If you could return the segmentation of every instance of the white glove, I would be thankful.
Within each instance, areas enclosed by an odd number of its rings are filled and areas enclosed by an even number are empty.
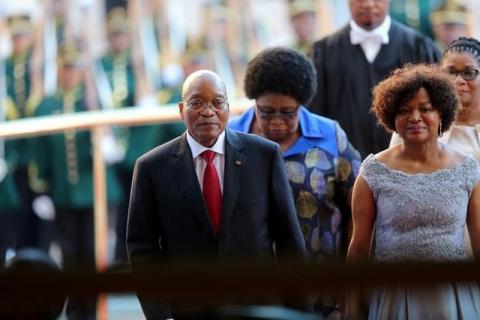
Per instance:
[[[112,133],[106,133],[102,138],[100,144],[101,149],[105,163],[109,165],[120,162],[125,156],[125,150],[118,145]]]
[[[4,159],[0,157],[0,182],[2,182],[7,174],[8,172],[7,164],[6,163]]]
[[[53,221],[55,217],[56,214],[54,205],[52,200],[49,196],[43,195],[42,195],[35,198],[32,203],[32,208],[35,213],[40,219],[49,221]]]
[[[143,97],[142,97],[138,103],[138,107],[144,109],[149,109],[153,108],[158,107],[158,103],[156,97],[152,95],[147,95]]]
[[[163,85],[168,88],[175,88],[181,86],[183,81],[185,77],[182,66],[180,64],[176,63],[169,63],[165,65],[161,71],[162,81]]]

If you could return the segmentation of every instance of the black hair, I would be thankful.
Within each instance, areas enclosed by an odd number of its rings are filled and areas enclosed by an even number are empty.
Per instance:
[[[281,94],[289,96],[297,100],[300,104],[305,105],[311,100],[316,90],[316,79],[315,68],[308,58],[297,50],[283,47],[277,47],[263,50],[248,63],[246,74],[244,80],[244,88],[246,95],[249,99],[256,99],[264,94],[269,93]]]
[[[446,56],[453,52],[465,52],[475,57],[480,63],[480,41],[474,38],[465,37],[461,37],[454,40],[449,43],[443,55]]]

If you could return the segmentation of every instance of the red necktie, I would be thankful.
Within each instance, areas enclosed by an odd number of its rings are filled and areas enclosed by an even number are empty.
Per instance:
[[[222,198],[220,186],[219,179],[215,166],[213,164],[213,160],[216,154],[214,151],[206,150],[201,154],[202,158],[206,160],[207,164],[204,172],[203,185],[203,192],[207,207],[210,217],[212,224],[217,235],[219,234],[220,230],[221,220],[222,202]]]

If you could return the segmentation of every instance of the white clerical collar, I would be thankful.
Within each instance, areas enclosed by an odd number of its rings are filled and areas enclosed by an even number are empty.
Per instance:
[[[349,21],[351,30],[350,31],[350,39],[352,44],[357,44],[362,43],[364,39],[377,37],[381,39],[381,43],[385,44],[389,44],[389,31],[391,24],[391,19],[389,15],[387,15],[383,22],[376,28],[372,30],[366,30],[360,27],[353,19]]]
[[[225,146],[225,130],[218,136],[217,140],[213,146],[208,148],[202,145],[195,140],[190,134],[187,129],[187,141],[191,150],[194,159],[206,150],[210,150],[223,155],[224,154]]]

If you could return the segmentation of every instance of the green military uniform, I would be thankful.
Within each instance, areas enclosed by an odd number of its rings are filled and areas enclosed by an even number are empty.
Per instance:
[[[20,204],[21,204],[17,189],[12,175],[11,176],[11,171],[6,176],[0,183],[0,214],[7,211],[17,210],[20,209]],[[8,167],[8,160],[7,165]]]
[[[295,17],[302,15],[307,15],[305,14],[316,16],[315,5],[312,0],[294,0],[289,3],[289,11],[290,19],[293,25]],[[295,36],[295,41],[292,46],[299,51],[305,54],[310,50],[313,40],[314,34],[313,32],[307,36],[310,38],[306,39],[301,39],[297,33]],[[305,17],[303,17],[303,23],[311,22],[305,20]],[[295,31],[295,26],[293,30]]]
[[[118,54],[109,53],[101,59],[101,64],[112,89],[113,106],[116,108],[131,107],[136,105],[135,98],[135,76],[130,55],[128,53]],[[125,157],[118,166],[126,170],[133,170],[134,165],[137,158],[144,153],[148,151],[155,146],[155,142],[154,137],[158,129],[157,126],[137,126],[129,128],[120,128],[116,129],[116,134],[120,141],[126,152]]]
[[[7,83],[7,94],[13,103],[14,109],[10,110],[7,116],[7,120],[13,120],[33,116],[32,106],[36,103],[30,100],[31,86],[30,64],[31,54],[31,50],[26,51],[9,56],[5,61],[5,68]],[[20,155],[15,164],[16,167],[27,167],[29,159],[28,154],[28,139],[17,139],[15,142],[10,144],[10,147],[15,149],[15,152]],[[31,28],[29,20],[25,17],[13,17],[9,19],[9,26],[13,34],[31,33]]]
[[[36,143],[32,146],[35,156],[35,178],[32,185],[39,192],[46,192],[52,199],[56,212],[54,223],[56,239],[62,249],[63,267],[65,271],[82,270],[95,271],[94,232],[94,206],[92,148],[90,131],[65,131],[64,133],[38,137]],[[46,97],[38,106],[35,115],[40,116],[86,111],[86,106],[82,89],[78,87],[72,90],[58,93],[54,96]],[[90,319],[94,316],[96,308],[96,297],[79,297],[70,296],[67,311],[68,318],[77,319]],[[108,204],[117,204],[121,199],[121,193],[116,175],[111,168],[107,168],[106,175],[107,196]]]
[[[6,61],[7,94],[9,98],[9,110],[7,113],[7,120],[16,120],[33,116],[35,102],[29,98],[31,86],[29,64],[30,54],[26,53],[20,56],[9,56]],[[15,155],[11,159],[11,164],[15,170],[27,170],[31,154],[29,148],[29,140],[28,138],[10,140],[6,147],[6,153],[12,153]]]
[[[93,155],[90,131],[80,131],[68,130],[64,132],[38,137],[31,147],[34,154],[34,162],[32,173],[32,186],[36,191],[48,194],[52,199],[56,213],[54,223],[56,239],[62,250],[63,269],[67,271],[84,270],[95,271],[94,222],[94,200]],[[66,42],[59,47],[58,60],[60,87],[55,95],[46,97],[36,107],[34,115],[38,117],[59,114],[66,114],[87,111],[83,80],[83,73],[85,69],[85,63],[78,44],[74,42]],[[96,296],[77,297],[71,294],[66,312],[69,319],[89,319],[94,317],[96,308]],[[106,174],[107,200],[109,205],[114,205],[120,201],[122,196],[116,175],[112,168],[106,167]]]
[[[10,165],[13,176],[21,201],[21,207],[17,212],[22,213],[19,217],[19,227],[17,243],[17,247],[37,247],[48,251],[49,241],[49,236],[47,223],[45,223],[35,215],[32,209],[32,201],[36,195],[32,190],[29,182],[29,162],[31,158],[31,153],[29,147],[29,142],[30,138],[9,140],[6,144],[5,152],[10,158]],[[22,42],[27,41],[24,37],[31,37],[32,27],[28,16],[13,16],[8,18],[8,25],[12,38],[14,49],[14,53],[5,60],[5,68],[7,84],[7,94],[12,103],[12,106],[7,113],[7,120],[15,120],[33,116],[33,107],[36,101],[32,101],[31,92],[32,87],[30,66],[31,52],[31,47],[22,48],[23,46],[16,48],[18,39]]]
[[[433,39],[435,39],[430,21],[430,13],[442,4],[443,0],[391,0],[390,5],[390,14],[392,18],[405,24],[428,36]]]
[[[459,0],[445,0],[445,2],[436,10],[430,14],[430,19],[436,35],[436,43],[440,51],[443,52],[450,42],[461,36],[465,36],[467,34],[468,24],[468,16],[467,7]],[[444,27],[448,27],[448,31],[446,32]]]
[[[12,55],[5,60],[6,64],[7,86],[7,94],[13,101],[17,110],[17,113],[11,115],[17,118],[21,118],[32,115],[32,110],[27,108],[27,101],[29,97],[31,86],[29,66],[30,56],[31,56],[29,52],[18,55]]]
[[[126,223],[128,212],[129,197],[134,166],[136,161],[140,156],[158,145],[159,136],[164,136],[163,132],[170,127],[156,125],[150,125],[146,126],[136,126],[129,128],[115,128],[115,134],[121,145],[125,150],[125,155],[122,161],[115,166],[123,191],[126,196],[124,200],[120,205],[118,209],[116,231],[117,238],[114,257],[117,263],[122,264],[127,263],[126,242]],[[114,108],[118,108],[131,107],[137,104],[135,100],[136,82],[132,59],[128,48],[118,49],[116,53],[113,49],[101,59],[100,64],[109,82],[112,95],[112,103]],[[107,22],[109,37],[122,37],[129,33],[129,28],[125,8],[117,7],[110,11]]]
[[[8,97],[7,106],[6,120],[16,120],[32,116],[31,102],[28,101],[31,85],[29,67],[29,62],[30,54],[26,53],[19,56],[11,56],[6,59],[5,63],[5,67],[7,83],[7,93]],[[5,147],[5,152],[9,157],[9,165],[13,172],[20,170],[27,172],[30,156],[30,151],[28,145],[29,139],[21,139],[7,140]],[[26,180],[24,184],[28,184]]]
[[[137,126],[129,128],[116,128],[116,135],[125,149],[126,153],[124,158],[118,166],[126,170],[133,170],[136,160],[142,155],[158,145],[175,137],[186,129],[182,121],[178,123],[159,125]],[[135,76],[130,55],[127,53],[116,55],[110,52],[101,59],[101,64],[112,89],[113,107],[118,108],[131,107],[136,105],[135,96]],[[169,89],[165,88],[160,91],[157,101],[161,104],[178,103],[181,99],[181,92],[177,89]]]
[[[7,211],[19,210],[21,205],[20,199],[11,171],[9,171],[5,177],[0,183],[0,214]],[[7,167],[9,163],[7,159]]]
[[[37,138],[36,142],[32,147],[35,152],[36,178],[32,184],[37,192],[49,192],[56,207],[78,209],[93,208],[94,201],[93,190],[93,173],[91,136],[89,131],[68,131],[62,134],[56,134]],[[54,96],[45,98],[38,106],[35,115],[39,116],[86,111],[86,106],[82,89],[78,87],[68,92],[61,92]],[[118,181],[113,171],[107,167],[106,179],[108,203],[118,203],[121,198],[121,192],[118,185]]]
[[[0,269],[6,259],[5,255],[9,247],[10,248],[14,248],[15,244],[17,230],[16,225],[17,217],[17,213],[21,208],[21,203],[19,194],[16,186],[11,168],[12,160],[12,153],[5,154],[5,159],[1,159],[2,165],[6,165],[6,168],[1,168],[7,170],[6,172],[2,172],[3,177],[0,177]],[[10,141],[5,141],[6,147],[7,149]]]
[[[126,48],[121,52],[114,52],[113,50],[106,54],[101,60],[101,65],[106,75],[110,85],[112,93],[112,103],[114,108],[132,107],[136,105],[135,97],[136,89],[136,80],[130,50]],[[133,170],[136,159],[141,155],[155,146],[155,136],[159,126],[139,126],[137,127],[117,129],[117,136],[125,149],[126,153],[124,159],[118,166],[123,169],[129,171]],[[129,34],[129,27],[125,8],[121,7],[115,7],[109,12],[107,23],[109,37],[120,36]]]
[[[10,144],[15,141],[9,140],[0,142],[5,144],[5,153],[3,159],[0,159],[2,167],[2,175],[0,178],[0,267],[2,266],[5,260],[5,255],[8,248],[13,248],[15,244],[17,230],[16,225],[17,217],[17,213],[21,208],[21,202],[14,178],[13,171],[15,160],[19,156],[14,153],[15,149],[11,148]],[[7,117],[8,119],[8,114],[15,110],[10,98],[7,104]]]
[[[156,144],[159,145],[171,140],[177,137],[185,132],[186,128],[182,120],[179,118],[177,122],[165,124],[160,125],[160,127],[155,138]],[[169,104],[176,104],[182,101],[181,93],[179,88],[164,88],[158,93],[157,100],[160,105]]]
[[[126,246],[126,223],[133,170],[136,160],[142,155],[176,134],[178,125],[174,124],[136,126],[129,128],[116,128],[115,133],[125,151],[125,156],[122,161],[115,165],[116,169],[125,197],[118,209],[116,231],[117,236],[114,256],[117,263],[121,264],[126,263],[127,259]],[[125,53],[116,55],[112,53],[109,53],[101,59],[101,64],[112,89],[113,107],[118,108],[131,107],[136,105],[135,100],[135,76],[130,55]],[[184,130],[183,122],[180,127]]]
[[[27,139],[17,139],[4,141],[4,159],[2,159],[2,165],[6,165],[6,174],[0,182],[0,264],[4,263],[6,250],[14,247],[17,234],[17,226],[19,219],[18,213],[24,213],[21,218],[33,215],[28,205],[33,197],[31,190],[28,189],[27,172],[28,157]],[[5,60],[6,91],[7,97],[0,97],[3,101],[1,108],[5,108],[5,119],[1,119],[8,121],[22,118],[27,116],[27,101],[29,96],[31,83],[30,82],[29,65],[30,53],[28,50],[21,53],[14,54]],[[29,21],[24,17],[12,17],[8,19],[10,31],[13,35],[20,36],[29,31]],[[22,203],[26,204],[22,209]],[[21,189],[22,194],[18,193]]]
[[[3,141],[5,150],[4,160],[8,170],[6,176],[0,182],[0,214],[7,211],[18,210],[21,208],[21,200],[14,180],[13,171],[17,162],[18,162],[19,156],[16,149],[11,146],[16,142],[13,140]],[[16,113],[15,107],[11,99],[7,97],[5,105],[6,105],[6,119],[9,120],[13,119]]]
[[[125,151],[125,155],[121,162],[114,165],[125,197],[119,205],[116,220],[116,240],[114,256],[115,262],[119,264],[127,264],[126,241],[126,221],[128,213],[128,204],[134,165],[137,158],[142,154],[151,149],[154,145],[154,137],[158,128],[155,126],[136,126],[129,128],[115,128],[115,137]],[[136,105],[135,96],[136,86],[136,82],[132,59],[128,46],[126,46],[121,49],[113,50],[107,53],[100,61],[100,65],[108,80],[111,90],[112,102],[113,108],[118,108],[131,107]],[[128,23],[124,7],[118,7],[111,10],[108,15],[107,25],[109,34],[109,38],[124,37],[129,33]]]

